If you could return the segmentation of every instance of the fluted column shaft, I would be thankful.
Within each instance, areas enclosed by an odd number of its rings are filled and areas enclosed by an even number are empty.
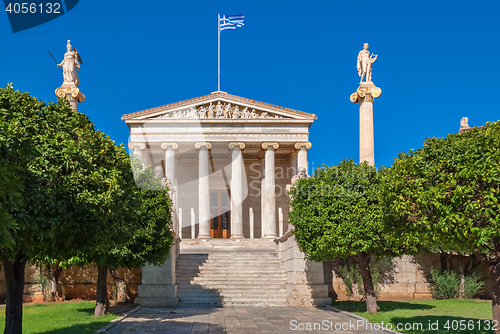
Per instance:
[[[211,143],[196,143],[195,146],[199,151],[199,230],[198,239],[207,239],[211,238],[210,233],[210,203],[209,172],[209,151],[208,151],[211,147]]]
[[[276,223],[276,208],[275,185],[275,150],[279,147],[278,143],[265,143],[261,145],[265,151],[265,176],[266,184],[265,188],[266,194],[266,204],[265,211],[266,209],[265,220],[266,227],[264,230],[264,238],[277,238]]]
[[[374,138],[373,115],[373,105],[374,99],[380,97],[382,90],[374,85],[373,82],[362,82],[357,90],[349,96],[352,103],[359,103],[360,121],[360,163],[366,161],[368,165],[375,166],[374,155]]]
[[[162,143],[161,146],[165,151],[165,176],[173,183],[171,184],[175,184],[175,172],[176,164],[175,155],[175,151],[178,147],[178,143]]]
[[[374,139],[373,116],[373,99],[371,96],[367,96],[358,100],[360,107],[360,158],[359,160],[361,164],[365,160],[369,165],[374,166]]]
[[[231,233],[231,238],[244,238],[243,229],[243,164],[242,151],[245,147],[245,143],[229,143],[229,148],[232,149],[232,166],[231,189],[231,224],[232,228]]]
[[[267,234],[267,229],[266,231],[267,225],[266,219],[267,195],[266,189],[265,168],[265,161],[261,160],[261,170],[262,174],[261,185],[261,233],[260,237],[263,238],[265,234],[266,236]]]

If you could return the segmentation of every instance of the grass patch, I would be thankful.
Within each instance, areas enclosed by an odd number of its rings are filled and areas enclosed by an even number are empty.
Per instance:
[[[93,316],[95,306],[95,302],[65,302],[67,303],[45,304],[37,304],[23,307],[23,334],[37,334],[41,333],[62,334],[70,333],[73,334],[85,334],[94,332],[119,316],[112,314],[108,314],[95,320]],[[0,308],[0,329],[2,333],[5,326],[5,308]]]
[[[492,320],[492,310],[491,301],[477,300],[466,300],[452,299],[450,300],[408,301],[379,301],[378,304],[381,310],[377,314],[373,315],[366,312],[366,306],[365,302],[349,301],[339,301],[332,304],[334,307],[357,314],[368,319],[372,323],[384,324],[391,323],[394,330],[404,333],[418,334],[443,333],[493,333],[488,326],[493,326]],[[396,324],[406,325],[413,329],[406,329],[397,330]],[[430,324],[435,324],[439,324],[437,330],[433,328],[429,328]],[[422,324],[421,328],[416,327],[412,328],[415,324]],[[448,322],[449,328],[444,328]],[[459,328],[462,324],[462,330]]]

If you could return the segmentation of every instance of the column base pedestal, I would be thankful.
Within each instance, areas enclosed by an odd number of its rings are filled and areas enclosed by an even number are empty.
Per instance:
[[[245,239],[244,235],[242,234],[238,234],[240,235],[233,235],[229,238],[234,239]]]
[[[197,235],[199,236],[195,239],[212,239],[211,236],[212,235]]]

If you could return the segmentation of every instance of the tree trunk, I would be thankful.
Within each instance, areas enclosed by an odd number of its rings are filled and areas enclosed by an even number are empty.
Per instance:
[[[59,266],[60,261],[58,261],[54,264],[46,264],[46,269],[48,276],[50,279],[50,290],[52,298],[52,300],[57,300],[59,299],[58,290],[58,286],[59,278],[62,272],[63,268]]]
[[[103,315],[108,312],[109,304],[107,286],[107,277],[108,267],[109,266],[106,265],[98,267],[98,279],[97,286],[96,301],[96,305],[94,315],[94,317],[99,317]]]
[[[372,278],[370,271],[369,263],[371,258],[371,254],[368,254],[364,252],[357,253],[358,260],[365,294],[365,299],[366,303],[367,311],[372,314],[376,314],[380,308],[378,307],[374,288]]]
[[[6,295],[5,324],[4,334],[22,334],[23,297],[25,280],[25,272],[26,260],[24,256],[18,253],[14,261],[10,261],[6,256],[2,255],[1,258],[6,280],[7,291]]]
[[[493,320],[497,320],[497,324],[500,324],[500,263],[489,263],[489,270],[491,279],[492,287],[492,300]],[[494,334],[500,334],[500,325],[497,326],[498,330],[494,331]]]
[[[124,281],[117,273],[115,269],[113,269],[109,268],[109,272],[114,280],[117,288],[117,297],[116,302],[119,303],[123,303],[130,302],[131,300],[128,294],[126,283]]]
[[[452,265],[451,256],[449,253],[442,251],[440,252],[441,268],[441,269],[447,271],[451,271],[452,269]]]
[[[486,255],[475,250],[474,253],[480,262],[481,262],[487,266],[490,274],[491,283],[492,291],[492,304],[493,318],[496,322],[497,326],[496,325],[497,330],[493,331],[494,334],[500,334],[500,271],[500,263],[497,259],[493,260],[489,259]],[[498,240],[495,240],[496,238],[493,239],[498,243]]]
[[[458,266],[458,271],[460,280],[459,289],[459,298],[462,299],[464,298],[465,290],[465,275],[463,263],[463,258],[461,254],[458,254],[458,260],[457,258]]]

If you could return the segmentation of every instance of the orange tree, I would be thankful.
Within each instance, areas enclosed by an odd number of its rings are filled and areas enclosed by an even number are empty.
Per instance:
[[[107,271],[111,270],[118,287],[121,300],[126,299],[125,285],[113,271],[119,266],[131,268],[138,267],[146,263],[159,266],[163,265],[169,254],[174,237],[171,227],[171,202],[167,194],[167,190],[161,183],[161,179],[155,178],[151,167],[143,168],[140,159],[131,158],[135,179],[134,190],[133,216],[128,218],[134,220],[134,226],[130,229],[132,233],[128,241],[118,244],[110,243],[107,249],[89,253],[86,258],[91,262],[95,262],[98,267],[97,301],[94,316],[102,316],[108,310]],[[132,169],[128,169],[130,176],[132,175]],[[129,178],[129,182],[134,181]]]
[[[41,261],[47,258],[67,260],[77,255],[108,250],[113,245],[119,246],[130,239],[134,225],[133,214],[135,209],[134,192],[130,190],[133,179],[127,154],[107,137],[95,130],[89,119],[83,114],[74,112],[63,99],[55,103],[46,103],[25,93],[14,91],[10,85],[0,91],[0,145],[5,153],[0,162],[0,172],[3,180],[18,181],[21,188],[14,189],[10,184],[4,197],[0,191],[0,233],[7,242],[0,243],[0,260],[5,274],[7,291],[6,306],[6,322],[4,333],[22,334],[22,306],[26,263]]]
[[[336,166],[329,166],[318,167],[312,177],[300,179],[295,187],[291,191],[292,199],[290,205],[292,210],[289,214],[289,221],[294,227],[294,235],[299,247],[309,259],[319,262],[342,258],[355,257],[359,265],[365,296],[367,311],[375,314],[379,308],[377,304],[374,287],[370,270],[370,261],[373,255],[382,256],[394,256],[403,252],[403,248],[393,247],[392,241],[383,230],[383,212],[380,203],[380,188],[382,179],[375,167],[369,166],[365,163],[357,164],[352,160],[344,160]]]
[[[500,140],[500,121],[461,133],[449,135],[445,138],[428,138],[421,149],[400,154],[386,173],[382,200],[386,211],[385,221],[386,229],[402,246],[417,247],[440,248],[458,252],[473,253],[488,269],[491,277],[493,318],[500,323]]]

